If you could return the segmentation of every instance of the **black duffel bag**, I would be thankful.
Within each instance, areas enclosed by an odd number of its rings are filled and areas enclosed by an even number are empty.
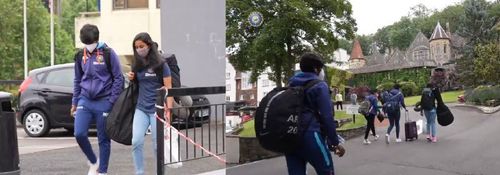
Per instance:
[[[106,121],[106,132],[109,138],[119,143],[126,145],[131,145],[132,139],[132,134],[133,120],[136,106],[139,93],[138,92],[138,87],[137,83],[131,82],[130,86],[125,89],[120,95],[113,107]]]
[[[442,126],[447,126],[454,122],[454,117],[449,108],[443,103],[438,103],[437,109],[436,110],[438,123]]]

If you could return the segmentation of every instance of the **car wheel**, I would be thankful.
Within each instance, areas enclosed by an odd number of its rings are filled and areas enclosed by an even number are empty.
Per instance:
[[[31,137],[39,137],[43,136],[49,132],[50,128],[48,120],[46,116],[42,111],[35,109],[33,109],[26,113],[24,117],[23,124],[25,132]]]

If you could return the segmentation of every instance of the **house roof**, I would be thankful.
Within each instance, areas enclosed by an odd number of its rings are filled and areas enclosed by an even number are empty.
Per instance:
[[[438,22],[436,26],[432,35],[431,36],[430,40],[443,39],[450,39],[450,38],[447,33],[441,26],[439,22]]]
[[[364,58],[359,40],[355,39],[357,40],[354,40],[353,47],[351,54],[350,60],[353,59],[364,59]]]

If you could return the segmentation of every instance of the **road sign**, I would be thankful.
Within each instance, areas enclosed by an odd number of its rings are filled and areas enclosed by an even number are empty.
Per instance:
[[[360,105],[351,105],[353,106],[348,106],[346,110],[346,114],[353,114],[351,115],[359,114],[358,112],[359,106]]]

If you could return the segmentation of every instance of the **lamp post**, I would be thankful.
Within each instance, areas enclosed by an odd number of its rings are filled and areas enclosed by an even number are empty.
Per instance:
[[[27,36],[27,0],[24,0],[23,7],[23,15],[24,35],[24,77],[26,78],[28,75],[28,53]]]

